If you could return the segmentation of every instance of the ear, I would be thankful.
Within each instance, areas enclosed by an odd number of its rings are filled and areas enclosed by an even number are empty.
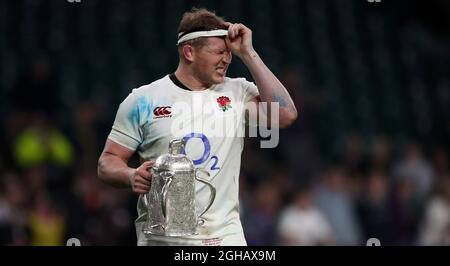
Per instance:
[[[194,60],[195,49],[190,45],[186,44],[188,45],[183,45],[182,50],[183,57],[184,57],[186,61],[191,62],[195,61]]]

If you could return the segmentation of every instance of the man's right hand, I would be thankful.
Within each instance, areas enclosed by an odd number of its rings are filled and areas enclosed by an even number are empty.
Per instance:
[[[130,178],[130,183],[133,191],[138,194],[145,194],[150,191],[151,182],[152,173],[148,170],[153,166],[155,162],[153,161],[146,161],[134,171]]]

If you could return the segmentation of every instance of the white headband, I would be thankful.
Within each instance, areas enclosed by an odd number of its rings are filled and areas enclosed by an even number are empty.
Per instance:
[[[184,32],[179,33],[178,36],[179,38],[177,44],[178,45],[183,42],[201,37],[208,37],[227,36],[229,31],[220,29],[219,30],[201,31],[192,32],[185,35],[184,34],[183,36]],[[182,36],[181,38],[179,37]]]

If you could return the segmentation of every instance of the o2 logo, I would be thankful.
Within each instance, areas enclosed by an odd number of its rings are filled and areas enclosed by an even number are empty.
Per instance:
[[[200,139],[202,142],[204,147],[204,151],[202,155],[199,159],[193,160],[194,165],[199,165],[203,163],[209,159],[210,157],[213,163],[210,169],[211,170],[219,170],[220,168],[218,165],[219,158],[215,155],[211,157],[210,156],[211,146],[209,140],[204,134],[200,133],[193,133],[195,132],[187,134],[183,138],[186,147],[189,140],[195,138]],[[185,149],[181,152],[186,155],[187,155]]]

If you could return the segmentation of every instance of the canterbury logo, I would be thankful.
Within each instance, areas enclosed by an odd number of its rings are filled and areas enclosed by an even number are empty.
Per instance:
[[[156,107],[153,111],[153,113],[155,117],[156,118],[171,117],[171,106],[165,106],[161,107]]]

